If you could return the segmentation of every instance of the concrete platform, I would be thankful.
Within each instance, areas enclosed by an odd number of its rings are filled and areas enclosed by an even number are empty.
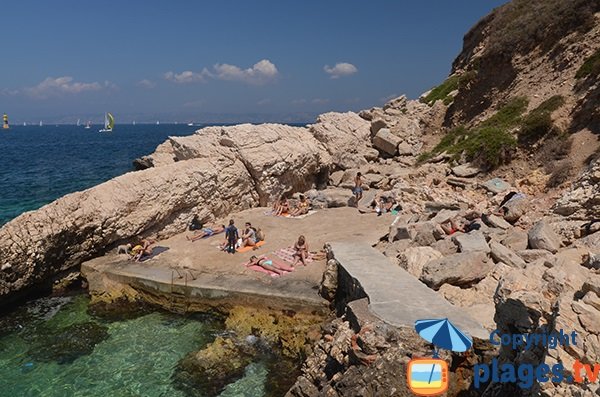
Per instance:
[[[272,256],[272,252],[278,249],[292,246],[300,234],[305,235],[311,251],[318,251],[327,242],[334,240],[362,242],[368,246],[377,242],[386,232],[393,219],[391,215],[378,217],[373,214],[359,214],[356,208],[325,209],[300,219],[265,216],[266,208],[258,208],[232,215],[239,229],[247,221],[262,229],[266,235],[265,244],[257,250],[245,253],[227,254],[216,248],[224,240],[223,234],[193,242],[185,238],[193,233],[183,233],[156,243],[155,246],[165,251],[140,264],[127,260],[126,256],[113,253],[88,261],[82,265],[82,272],[90,282],[90,290],[103,291],[109,284],[106,280],[131,286],[136,290],[160,297],[159,302],[174,296],[187,303],[200,302],[217,306],[229,303],[260,305],[295,310],[325,310],[329,303],[318,295],[318,289],[325,266],[325,261],[315,261],[306,266],[298,266],[293,272],[277,278],[248,269],[241,264],[254,254]]]
[[[428,319],[447,318],[456,326],[473,337],[481,339],[489,339],[489,333],[478,321],[463,309],[454,306],[437,293],[400,267],[395,265],[386,257],[364,242],[346,241],[330,243],[335,258],[343,269],[358,283],[368,298],[370,311],[385,322],[393,326],[414,328],[415,321],[421,319]]]

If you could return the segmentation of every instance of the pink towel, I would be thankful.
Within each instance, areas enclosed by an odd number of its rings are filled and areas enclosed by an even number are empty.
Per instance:
[[[292,247],[286,247],[288,248],[283,248],[276,251],[274,251],[274,254],[284,260],[290,263],[294,263],[294,259],[295,249]],[[308,263],[312,262],[312,257],[311,259],[310,253],[306,261]]]

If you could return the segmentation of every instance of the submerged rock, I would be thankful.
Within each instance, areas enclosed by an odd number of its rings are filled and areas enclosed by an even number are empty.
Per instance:
[[[35,360],[46,362],[54,361],[60,364],[67,364],[72,362],[82,356],[91,354],[98,343],[108,338],[108,327],[94,322],[86,322],[84,323],[74,324],[56,332],[41,336],[34,344],[28,353]]]

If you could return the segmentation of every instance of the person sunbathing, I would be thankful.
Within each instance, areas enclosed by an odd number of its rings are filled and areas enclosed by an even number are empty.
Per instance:
[[[206,226],[196,233],[191,237],[190,237],[186,235],[186,239],[189,241],[193,242],[206,237],[210,237],[210,236],[224,232],[225,228],[225,225],[218,225],[216,226]]]
[[[307,261],[309,254],[309,250],[308,245],[304,236],[300,235],[297,241],[294,245],[294,251],[295,251],[293,256],[294,260],[291,266],[295,266],[299,261],[305,266],[307,265],[306,261]]]
[[[279,206],[275,214],[276,216],[280,216],[284,214],[289,212],[290,209],[289,204],[287,200],[284,196],[282,196],[279,203]]]
[[[309,212],[310,204],[309,200],[303,195],[300,195],[300,200],[296,208],[293,209],[290,213],[291,216],[299,216],[307,214]]]
[[[457,232],[459,231],[461,232],[465,232],[464,227],[459,217],[458,216],[447,219],[439,224],[440,227],[446,235],[452,235]]]
[[[148,239],[143,239],[140,243],[135,246],[131,249],[130,255],[132,255],[132,259],[137,262],[140,262],[144,257],[152,254],[152,250],[151,246],[155,241]]]
[[[283,275],[285,269],[284,265],[274,260],[269,259],[264,256],[258,257],[254,255],[251,256],[249,261],[246,265],[247,267],[252,266],[258,266],[262,267],[262,268],[280,275]]]

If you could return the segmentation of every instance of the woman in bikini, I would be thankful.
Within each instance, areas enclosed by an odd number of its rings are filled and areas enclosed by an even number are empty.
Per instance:
[[[284,274],[284,268],[282,268],[282,265],[270,259],[267,259],[265,256],[257,257],[253,255],[250,259],[246,266],[259,266],[266,270],[271,271],[277,274],[282,275]]]
[[[291,211],[290,214],[292,216],[300,216],[308,213],[309,211],[310,202],[308,201],[304,195],[300,195],[300,200],[296,208]]]
[[[276,213],[275,214],[276,216],[280,216],[284,214],[289,212],[289,204],[287,200],[284,196],[282,196],[279,202],[279,207]]]
[[[294,245],[294,250],[295,252],[293,256],[294,260],[292,266],[295,266],[299,261],[305,266],[307,265],[306,261],[308,257],[309,253],[309,249],[305,238],[302,234],[298,239],[298,240]]]

